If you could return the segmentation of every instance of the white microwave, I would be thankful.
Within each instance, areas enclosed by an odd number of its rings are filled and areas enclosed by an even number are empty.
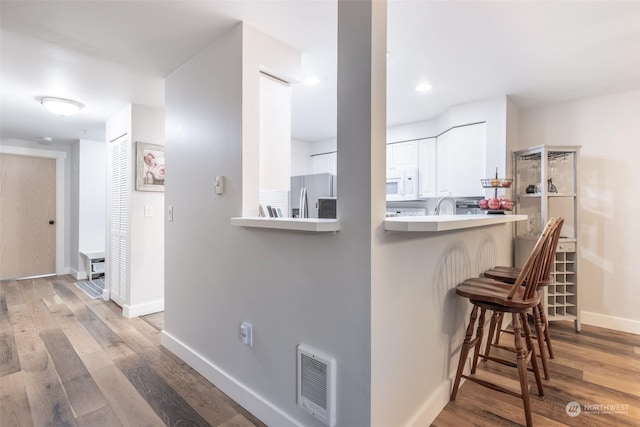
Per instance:
[[[386,201],[417,200],[419,195],[418,184],[418,169],[409,169],[405,170],[396,171],[387,176],[386,187]]]

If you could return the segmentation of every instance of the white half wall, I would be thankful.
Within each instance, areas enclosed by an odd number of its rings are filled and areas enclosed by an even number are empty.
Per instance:
[[[166,293],[165,304],[165,344],[180,343],[179,347],[200,362],[193,366],[245,407],[252,408],[254,415],[273,426],[299,425],[321,427],[325,425],[296,406],[296,345],[307,344],[337,359],[338,425],[356,427],[369,425],[370,375],[370,227],[362,221],[362,215],[368,215],[370,207],[359,200],[367,190],[355,185],[340,187],[340,197],[352,202],[339,205],[341,224],[348,224],[339,233],[331,234],[245,228],[231,225],[230,218],[243,215],[244,160],[243,155],[243,94],[243,89],[242,72],[243,28],[239,25],[204,49],[167,78],[166,95],[166,142],[168,173],[165,203],[174,207],[174,221],[166,223],[165,244]],[[248,347],[239,341],[239,326],[242,321],[251,322],[254,328],[253,347]],[[225,194],[217,195],[205,185],[216,175],[226,176]],[[354,157],[350,162],[360,165],[351,174],[367,174],[368,162],[359,161]],[[250,42],[262,36],[253,28]],[[256,395],[269,404],[256,403]],[[257,178],[254,202],[258,197]]]
[[[580,309],[584,323],[640,334],[640,295],[637,284],[640,273],[638,258],[640,251],[640,229],[637,225],[640,200],[636,192],[640,183],[640,169],[637,164],[640,157],[640,91],[631,91],[586,99],[540,108],[520,111],[520,148],[544,144],[553,145],[581,145],[579,186],[581,198],[578,213],[578,249],[579,253],[578,272]]]

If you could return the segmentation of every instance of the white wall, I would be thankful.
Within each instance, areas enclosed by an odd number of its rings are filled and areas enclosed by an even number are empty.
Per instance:
[[[291,167],[291,94],[290,85],[267,75],[260,75],[260,108],[259,169],[259,190],[281,190],[288,191],[290,187]]]
[[[304,141],[291,139],[291,176],[305,175],[314,173],[314,164],[311,155],[311,143]]]
[[[164,192],[135,191],[135,174],[136,142],[144,142],[165,145],[164,112],[160,109],[138,105],[129,105],[106,122],[106,140],[112,141],[124,134],[129,135],[131,146],[131,207],[129,246],[129,284],[130,290],[127,303],[123,306],[123,314],[128,317],[132,317],[164,310]],[[167,180],[171,179],[170,160],[167,156]],[[152,214],[150,217],[145,217],[145,207],[149,208]],[[213,188],[213,177],[209,177],[210,188]]]
[[[166,226],[166,296],[164,345],[177,353],[237,401],[268,424],[275,426],[299,425],[319,427],[324,425],[296,407],[295,363],[296,345],[304,343],[337,358],[338,371],[338,425],[355,427],[368,425],[369,413],[370,306],[368,252],[363,249],[363,238],[370,241],[370,229],[365,225],[366,236],[360,238],[362,213],[370,211],[357,200],[363,188],[345,185],[339,189],[341,200],[353,200],[339,207],[344,230],[334,234],[317,234],[244,228],[230,225],[230,218],[243,214],[243,135],[242,60],[244,25],[236,28],[210,45],[167,78],[166,95],[167,160],[170,167],[166,190],[166,204],[174,206],[174,221]],[[243,345],[238,338],[239,324],[245,320],[254,324],[253,348]],[[202,185],[216,175],[227,176],[225,195],[217,195]],[[255,41],[261,34],[252,28],[251,40]]]
[[[457,296],[454,289],[457,284],[497,264],[511,263],[512,224],[508,224],[444,233],[399,233],[379,232],[379,238],[383,245],[384,256],[376,260],[372,289],[372,405],[374,426],[420,427],[429,425],[448,402],[471,305],[467,299]]]
[[[637,282],[640,272],[638,257],[640,250],[640,228],[636,226],[640,207],[640,199],[637,195],[640,179],[638,164],[640,157],[640,91],[632,91],[586,99],[547,107],[520,111],[520,147],[524,148],[543,144],[554,145],[581,145],[580,164],[578,226],[579,257],[578,274],[582,322],[640,334],[640,298]]]
[[[77,266],[71,266],[78,272],[76,278],[86,278],[84,259],[78,252],[105,251],[106,221],[106,204],[107,172],[106,143],[101,141],[79,140],[74,146],[72,151],[77,153],[77,163],[73,163],[73,175],[77,177],[78,183],[78,196],[73,208],[77,210],[77,222],[72,222],[73,229],[76,234],[76,243],[72,242],[76,247],[73,257],[77,259]]]

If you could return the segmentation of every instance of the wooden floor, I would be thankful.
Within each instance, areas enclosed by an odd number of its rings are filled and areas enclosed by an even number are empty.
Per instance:
[[[263,426],[260,422],[183,362],[159,345],[159,333],[163,326],[162,313],[135,319],[123,319],[120,307],[112,303],[91,299],[75,286],[70,276],[18,281],[0,282],[0,427],[87,426],[211,426],[234,427]],[[640,426],[640,336],[622,333],[583,325],[582,333],[574,333],[573,323],[553,322],[550,326],[557,358],[550,361],[551,380],[544,382],[545,397],[539,397],[534,386],[531,394],[534,424],[538,426]],[[525,424],[521,399],[490,390],[469,381],[461,386],[456,402],[450,402],[434,422],[433,426],[515,426]],[[482,361],[479,369],[480,375],[496,378],[505,386],[518,387],[514,369]],[[568,416],[564,408],[572,401],[589,406],[574,418]],[[513,337],[504,334],[502,343],[508,343]],[[536,384],[530,374],[529,384]]]
[[[533,375],[529,375],[534,426],[640,426],[640,336],[584,325],[580,334],[574,331],[573,322],[551,322],[550,329],[556,359],[549,360],[550,380],[543,380],[544,397],[538,396]],[[486,388],[468,380],[461,386],[455,402],[449,402],[433,423],[432,426],[516,426],[525,424],[523,408],[521,399]],[[478,375],[488,377],[520,392],[516,369],[489,362],[479,362]],[[576,402],[581,405],[581,412],[576,417],[570,417],[565,410],[570,402]],[[513,346],[513,335],[502,334],[500,344]],[[500,356],[512,358],[511,353],[499,350]]]
[[[91,299],[78,288],[69,275],[31,280],[0,282],[0,427],[51,426],[109,427],[114,426],[203,426],[244,427],[264,425],[183,362],[159,345],[159,334],[163,324],[162,314],[133,319],[121,318],[121,309],[111,302]]]

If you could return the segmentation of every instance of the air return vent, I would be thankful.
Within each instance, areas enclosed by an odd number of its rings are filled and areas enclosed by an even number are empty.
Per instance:
[[[331,427],[335,427],[336,421],[335,407],[336,405],[336,383],[335,379],[336,373],[336,363],[335,359],[327,356],[308,347],[303,345],[299,345],[297,353],[297,402],[298,406]]]

